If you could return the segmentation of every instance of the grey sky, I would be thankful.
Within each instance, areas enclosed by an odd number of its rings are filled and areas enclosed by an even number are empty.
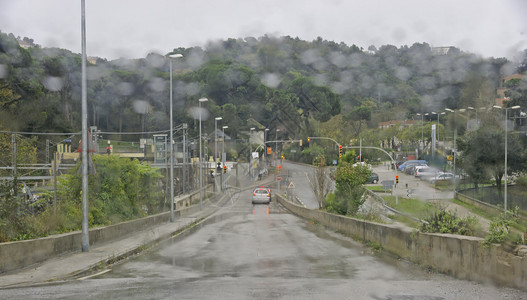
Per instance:
[[[87,44],[88,55],[112,59],[121,57],[134,58],[143,57],[150,52],[164,54],[178,47],[206,46],[207,41],[219,39],[253,37],[257,38],[266,34],[278,36],[288,35],[310,41],[319,37],[339,43],[353,44],[367,49],[369,45],[380,46],[386,44],[409,46],[416,42],[426,42],[434,46],[455,46],[463,50],[487,56],[511,58],[520,51],[527,48],[527,1],[521,0],[379,0],[357,1],[335,0],[106,0],[86,0]],[[46,47],[54,46],[80,53],[80,0],[0,0],[0,31],[18,36],[33,38],[36,43]]]

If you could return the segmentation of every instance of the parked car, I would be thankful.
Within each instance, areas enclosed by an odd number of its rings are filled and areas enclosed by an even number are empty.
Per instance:
[[[375,184],[379,181],[379,177],[377,173],[373,172],[372,172],[369,179],[368,179],[366,183],[371,183]]]
[[[441,172],[437,169],[432,167],[425,167],[421,168],[417,168],[414,176],[422,180],[426,180],[426,179],[435,177],[436,175],[440,173]]]
[[[419,166],[428,166],[426,163],[422,162],[413,162],[408,164],[404,167],[403,172],[409,175],[415,175],[415,168]]]
[[[446,172],[442,172],[440,173],[439,173],[435,176],[428,179],[428,180],[431,184],[435,184],[435,183],[440,181],[443,182],[452,182],[454,179],[454,175],[451,173]]]
[[[271,190],[268,188],[261,186],[262,187],[255,188],[253,192],[252,199],[252,204],[263,203],[268,205],[271,201]]]
[[[427,161],[425,160],[409,160],[404,162],[398,166],[398,171],[402,171],[408,166],[415,165],[413,166],[420,164],[427,164]]]

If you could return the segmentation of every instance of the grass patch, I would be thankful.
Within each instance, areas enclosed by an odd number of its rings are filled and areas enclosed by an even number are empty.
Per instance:
[[[396,200],[395,196],[390,195],[383,197],[387,205],[397,210],[398,211],[422,220],[438,211],[440,209],[437,205],[421,201],[417,199],[411,198],[399,197],[396,205]],[[395,214],[389,217],[394,220],[402,223],[408,226],[415,228],[419,228],[422,223],[404,215]]]
[[[404,215],[395,214],[388,217],[392,218],[391,219],[404,224],[410,227],[415,228],[420,228],[418,227],[422,224],[421,223]]]
[[[438,210],[437,206],[417,199],[411,198],[399,197],[397,203],[396,202],[395,196],[391,196],[382,197],[386,200],[387,205],[397,210],[408,214],[417,218],[422,219],[432,214]]]
[[[453,199],[452,202],[468,209],[473,213],[486,219],[491,220],[495,218],[499,218],[501,216],[501,212],[497,214],[492,213],[478,208],[474,206],[461,201],[457,199]],[[518,219],[517,222],[513,222],[510,226],[520,232],[526,232],[527,230],[527,222],[523,219]]]
[[[374,192],[386,192],[390,193],[391,191],[390,189],[386,190],[382,188],[384,187],[377,185],[370,185],[366,186],[363,186],[369,190],[373,191]]]
[[[497,217],[498,215],[493,214],[489,212],[482,210],[472,205],[466,203],[454,198],[452,201],[453,203],[464,207],[468,209],[473,213],[487,219],[490,219],[494,217]]]
[[[438,190],[445,191],[451,191],[455,189],[455,185],[454,183],[446,182],[437,182],[434,184],[434,188]]]

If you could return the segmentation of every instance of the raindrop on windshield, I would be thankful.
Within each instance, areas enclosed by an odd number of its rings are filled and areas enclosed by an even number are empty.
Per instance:
[[[47,76],[44,83],[45,88],[51,91],[57,91],[61,90],[63,86],[63,82],[62,78],[59,77]]]

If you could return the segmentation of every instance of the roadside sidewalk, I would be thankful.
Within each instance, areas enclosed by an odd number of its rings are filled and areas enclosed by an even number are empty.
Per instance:
[[[29,267],[0,274],[0,289],[21,286],[35,285],[61,281],[68,279],[76,278],[82,280],[98,269],[102,269],[107,265],[135,254],[141,252],[144,248],[167,239],[195,223],[200,221],[214,214],[220,208],[217,204],[228,200],[230,193],[222,195],[215,205],[207,200],[204,204],[202,210],[195,213],[176,218],[172,223],[168,222],[150,227],[126,236],[121,239],[114,240],[106,243],[91,245],[88,252],[75,251],[51,258],[41,263],[36,264]],[[273,182],[268,178],[253,182],[251,185],[245,187],[244,189]]]
[[[0,275],[0,289],[5,288],[54,282],[86,275],[100,267],[139,252],[146,246],[151,245],[169,238],[176,233],[183,230],[198,221],[210,215],[218,209],[212,206],[208,206],[198,213],[175,219],[172,223],[169,222],[154,226],[127,236],[122,239],[112,241],[107,243],[91,245],[88,252],[77,251],[51,258],[43,262],[23,269],[17,270]]]

